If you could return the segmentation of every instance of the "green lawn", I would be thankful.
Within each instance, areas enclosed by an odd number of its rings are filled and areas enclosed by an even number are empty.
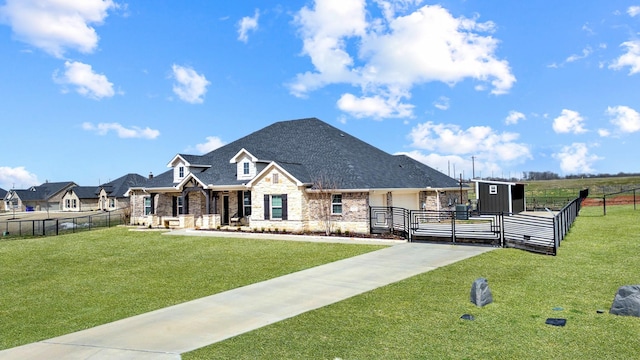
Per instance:
[[[362,359],[623,359],[637,358],[639,344],[640,318],[615,316],[607,314],[618,286],[640,283],[640,221],[640,211],[633,211],[631,207],[612,207],[605,218],[599,208],[583,208],[581,215],[561,246],[557,257],[534,254],[512,249],[499,249],[293,318],[184,355],[184,359]],[[487,277],[495,302],[481,309],[469,303],[470,284],[478,277]],[[568,319],[565,328],[544,325],[549,316]],[[475,321],[460,320],[460,316],[467,313],[475,315]],[[600,315],[596,310],[606,310]]]
[[[134,232],[121,227],[53,237],[6,241],[0,241],[0,350],[68,333],[253,283],[381,248],[377,246],[342,244],[330,244],[219,238],[163,236],[158,232]]]

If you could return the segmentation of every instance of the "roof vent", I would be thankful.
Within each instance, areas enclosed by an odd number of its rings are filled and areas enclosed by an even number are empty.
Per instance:
[[[340,137],[344,137],[345,135],[342,133],[340,133]]]

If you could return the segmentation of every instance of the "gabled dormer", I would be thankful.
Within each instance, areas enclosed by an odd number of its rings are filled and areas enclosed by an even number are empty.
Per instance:
[[[236,169],[237,180],[250,180],[254,178],[257,174],[259,172],[258,167],[259,159],[253,155],[243,148],[231,159],[230,158],[230,163],[235,163],[237,168]]]
[[[184,180],[187,175],[193,172],[198,172],[202,171],[207,168],[211,167],[211,165],[203,164],[201,163],[202,157],[200,156],[193,155],[177,154],[166,166],[173,168],[173,183],[179,183]]]

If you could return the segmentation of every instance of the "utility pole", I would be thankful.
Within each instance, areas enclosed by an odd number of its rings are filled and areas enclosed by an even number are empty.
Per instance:
[[[475,156],[470,157],[472,158],[472,178],[475,179]]]

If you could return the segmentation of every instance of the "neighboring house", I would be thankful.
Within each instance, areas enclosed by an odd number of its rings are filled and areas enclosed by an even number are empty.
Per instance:
[[[178,154],[167,163],[170,170],[149,180],[144,186],[131,187],[132,223],[142,225],[210,229],[225,225],[245,224],[255,230],[267,229],[297,232],[334,232],[369,233],[370,206],[400,207],[410,209],[444,210],[467,201],[467,188],[462,189],[458,181],[432,168],[404,155],[391,155],[315,118],[278,122],[201,156]]]
[[[72,211],[76,212],[85,211],[93,211],[98,210],[99,205],[98,200],[98,188],[95,186],[76,186],[66,191],[61,200],[62,206],[62,211]]]
[[[525,211],[526,208],[524,184],[521,183],[494,181],[474,179],[471,181],[475,182],[475,189],[477,209],[480,214],[485,213],[496,213],[500,212],[511,213],[519,213]]]
[[[7,197],[8,192],[5,190],[1,188],[0,189],[0,199],[2,199],[2,203],[0,206],[0,210],[4,211],[8,211],[12,208],[10,206],[11,204],[7,202],[6,195]]]
[[[109,211],[124,208],[128,208],[130,204],[129,198],[127,193],[130,188],[144,186],[149,179],[137,174],[131,173],[101,185],[98,190],[99,203],[97,207],[101,210]]]
[[[10,190],[6,197],[6,201],[12,201],[16,206],[16,211],[57,211],[61,209],[61,200],[65,193],[70,189],[78,185],[73,182],[46,182],[38,186],[33,186],[28,189],[18,189]]]

